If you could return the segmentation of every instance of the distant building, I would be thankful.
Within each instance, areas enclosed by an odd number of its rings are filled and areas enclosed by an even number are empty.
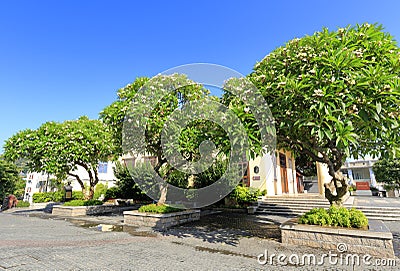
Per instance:
[[[49,174],[34,172],[28,172],[26,178],[26,184],[24,196],[24,201],[28,201],[32,204],[32,198],[34,193],[41,192],[52,192],[57,190],[51,180],[56,178]],[[107,185],[108,188],[115,186],[116,179],[113,172],[114,162],[102,162],[98,164],[98,169],[99,184]],[[79,176],[83,183],[89,184],[89,178],[88,174],[84,168],[79,166],[73,173]],[[71,187],[72,185],[74,191],[81,191],[81,187],[77,180],[73,176],[68,176],[64,183],[71,182]]]
[[[377,187],[378,185],[372,167],[377,160],[373,159],[369,160],[346,161],[340,170],[344,176],[347,176],[350,182],[356,185],[357,190],[368,190],[372,187]]]

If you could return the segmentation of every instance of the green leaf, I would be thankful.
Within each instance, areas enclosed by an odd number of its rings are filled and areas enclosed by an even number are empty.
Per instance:
[[[380,113],[382,109],[381,103],[379,102],[377,102],[376,105],[376,109],[378,114],[380,114]]]

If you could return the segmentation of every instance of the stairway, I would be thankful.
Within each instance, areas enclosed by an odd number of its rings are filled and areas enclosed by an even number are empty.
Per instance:
[[[317,194],[309,195],[311,194],[306,195],[293,196],[272,196],[259,199],[256,214],[260,216],[276,215],[277,216],[287,216],[291,217],[300,215],[314,208],[329,208],[329,204],[328,200]],[[390,221],[400,221],[400,208],[389,207],[359,206],[354,206],[351,197],[344,203],[344,207],[350,208],[354,207],[364,212],[368,219],[372,219]]]

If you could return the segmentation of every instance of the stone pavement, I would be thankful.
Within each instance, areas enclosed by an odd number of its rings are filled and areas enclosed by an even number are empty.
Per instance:
[[[267,251],[268,255],[284,253],[287,257],[294,253],[301,256],[305,253],[312,253],[317,256],[328,252],[310,248],[284,245],[279,242],[280,236],[277,224],[285,218],[273,217],[268,219],[242,214],[229,214],[223,213],[206,216],[199,221],[176,227],[164,232],[155,232],[148,230],[122,226],[122,216],[84,217],[68,220],[39,212],[29,211],[11,214],[0,213],[0,270],[398,270],[397,267],[378,267],[331,265],[327,260],[323,266],[302,266],[269,264],[261,265],[257,262],[257,256]],[[110,229],[115,231],[100,232]]]
[[[381,197],[373,196],[359,196],[355,195],[357,196],[352,196],[354,199],[353,205],[356,206],[380,207],[384,208],[385,207],[395,207],[400,209],[400,198],[396,197],[396,198]]]
[[[397,197],[393,198],[384,197],[370,196],[359,196],[357,195],[352,197],[354,198],[353,206],[360,206],[377,207],[386,208],[384,207],[395,208],[400,208],[400,198]],[[385,225],[389,228],[393,235],[393,244],[396,257],[400,257],[400,221],[384,221]]]

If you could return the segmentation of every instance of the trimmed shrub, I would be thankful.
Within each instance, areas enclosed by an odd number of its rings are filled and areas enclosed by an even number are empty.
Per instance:
[[[299,223],[304,224],[317,225],[326,226],[324,225],[329,225],[333,222],[331,218],[325,209],[321,208],[314,208],[300,217],[299,219]]]
[[[51,202],[49,201],[56,202],[60,202],[64,200],[64,192],[65,191],[61,190],[60,191],[52,192],[42,192],[34,193],[33,196],[33,202],[36,203]],[[72,199],[77,200],[83,200],[84,196],[82,192],[80,191],[73,191],[72,194]]]
[[[89,206],[102,205],[103,203],[102,201],[96,200],[72,200],[68,202],[66,202],[65,201],[64,206]]]
[[[63,200],[64,192],[62,191],[57,191],[55,192],[44,192],[34,193],[33,196],[33,202],[36,203],[50,202],[51,201],[55,202],[59,202]]]
[[[16,207],[21,207],[21,208],[25,207],[29,207],[30,205],[30,203],[26,201],[18,201],[18,205],[17,203]]]
[[[306,213],[299,218],[299,223],[304,224],[326,226],[335,226],[353,228],[363,228],[368,226],[368,220],[362,211],[352,208],[350,210],[344,207],[338,207],[333,205],[327,210],[320,208],[315,208]]]
[[[82,191],[72,191],[72,199],[75,200],[83,200],[85,197]]]
[[[105,200],[120,198],[122,197],[121,191],[119,187],[115,186],[110,188],[105,192]]]
[[[367,226],[368,224],[368,220],[367,218],[362,211],[353,208],[349,210],[350,216],[350,222],[352,226],[353,227],[358,228],[362,228]]]
[[[65,201],[64,206],[84,206],[84,202],[86,201],[83,200],[72,200],[68,202],[66,202]]]
[[[158,213],[163,214],[167,213],[176,212],[182,211],[182,209],[175,208],[167,205],[162,205],[151,204],[147,205],[144,205],[139,208],[138,211],[141,212]]]
[[[257,201],[258,197],[266,194],[266,191],[262,191],[258,189],[250,187],[247,187],[239,185],[230,193],[228,197],[234,200],[240,205],[244,206],[252,203],[253,202]]]

